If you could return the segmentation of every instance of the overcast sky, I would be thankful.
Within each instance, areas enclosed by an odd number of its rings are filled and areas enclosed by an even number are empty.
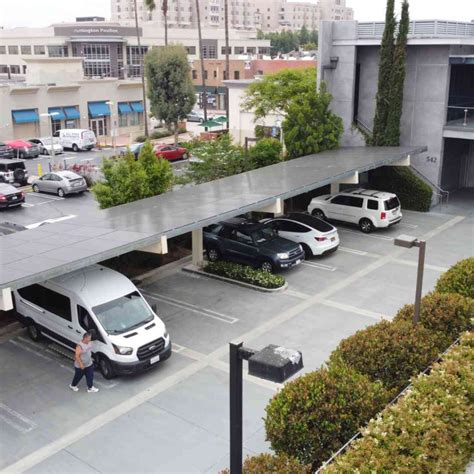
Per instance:
[[[5,27],[26,26],[46,26],[56,22],[75,20],[76,16],[94,15],[110,17],[110,0],[0,0],[0,25]],[[474,20],[474,0],[410,0],[410,16],[414,19],[444,19],[466,21]],[[383,20],[386,0],[346,0],[348,6],[354,8],[356,20]],[[401,0],[397,0],[398,5]]]

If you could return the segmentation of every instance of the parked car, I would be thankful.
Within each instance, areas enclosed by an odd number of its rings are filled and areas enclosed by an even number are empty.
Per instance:
[[[340,242],[338,233],[336,227],[316,217],[302,213],[292,213],[288,215],[264,220],[263,222],[270,225],[277,230],[279,236],[302,245],[306,259],[316,256],[321,256],[336,251]]]
[[[318,196],[311,201],[308,207],[308,212],[321,219],[331,219],[343,222],[357,224],[364,233],[369,233],[378,228],[386,228],[400,222],[402,218],[401,206],[398,198],[395,194],[373,190],[360,189],[328,195]]]
[[[60,154],[64,152],[64,150],[58,139],[56,138],[51,139],[51,137],[44,137],[42,138],[34,138],[27,140],[30,142],[38,146],[41,154],[51,155],[54,148],[54,155]]]
[[[125,156],[129,150],[133,155],[134,155],[137,160],[142,148],[144,145],[144,143],[135,143],[133,144],[132,144],[127,147],[122,147],[119,152],[120,156]]]
[[[28,171],[26,170],[25,161],[23,160],[11,159],[0,159],[0,182],[14,184],[12,183],[17,183],[23,186],[28,184]]]
[[[197,122],[202,123],[204,120],[204,113],[200,111],[192,110],[187,116],[187,121],[190,122]]]
[[[44,336],[73,351],[86,330],[92,334],[92,355],[103,376],[108,379],[117,375],[133,373],[148,369],[170,357],[172,348],[170,337],[164,324],[130,280],[116,271],[97,265],[60,276],[38,284],[33,284],[14,291],[15,307],[20,320],[27,328],[30,338],[36,341]]]
[[[220,258],[250,265],[268,272],[273,272],[278,270],[290,268],[301,263],[305,257],[303,249],[300,245],[278,236],[276,231],[269,225],[248,221],[242,218],[234,218],[204,228],[204,244],[209,261],[216,261]]]
[[[68,194],[81,193],[87,190],[87,185],[85,180],[82,176],[70,171],[59,171],[45,174],[32,182],[32,190],[37,193],[39,192],[54,193],[61,197],[62,197]]]
[[[14,153],[12,147],[7,144],[3,142],[0,142],[0,159],[10,159],[14,158]]]
[[[4,183],[0,183],[0,208],[16,207],[21,205],[24,201],[25,197],[24,193],[20,191],[12,185]]]
[[[7,141],[6,144],[12,148],[14,156],[21,159],[26,158],[34,158],[38,157],[40,153],[40,149],[38,145],[26,140],[14,140],[12,141]]]
[[[62,129],[54,132],[54,137],[58,138],[60,143],[63,148],[71,149],[76,152],[84,150],[90,150],[96,146],[97,142],[95,134],[93,131],[86,129]]]
[[[181,159],[186,159],[189,157],[189,153],[187,149],[183,147],[171,145],[161,144],[157,144],[154,148],[155,155],[159,158],[163,158],[171,161]]]

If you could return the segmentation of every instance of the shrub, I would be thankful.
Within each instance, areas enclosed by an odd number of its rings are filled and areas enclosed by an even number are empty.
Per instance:
[[[457,293],[467,297],[474,298],[474,257],[468,258],[458,262],[447,271],[441,275],[441,276],[438,280],[436,287],[436,291],[443,293]]]
[[[412,389],[394,405],[384,410],[363,432],[363,437],[355,441],[346,453],[336,458],[335,462],[323,470],[328,473],[376,472],[385,473],[393,472],[412,473],[446,472],[464,472],[466,466],[474,454],[474,443],[472,443],[472,428],[474,424],[474,333],[469,333],[464,336],[460,345],[450,351],[441,363],[435,365],[428,376],[419,376],[413,383]]]
[[[275,455],[266,453],[246,458],[243,465],[242,474],[310,474],[311,470],[309,466],[302,466],[296,459],[287,456],[283,454]],[[230,470],[225,470],[220,473],[223,474],[229,474]]]
[[[381,383],[373,383],[365,376],[343,364],[338,364],[329,369],[323,368],[305,375],[285,385],[283,389],[273,397],[266,409],[265,425],[267,437],[274,451],[296,457],[302,464],[312,464],[313,469],[317,467],[356,433],[361,425],[365,423],[388,402],[388,395]]]
[[[434,334],[421,325],[414,325],[410,322],[400,321],[396,323],[383,321],[375,325],[368,327],[341,341],[338,347],[330,356],[330,365],[342,361],[361,373],[366,375],[373,381],[381,380],[390,391],[398,392],[408,384],[410,377],[425,369],[437,356],[439,352],[438,341]]]
[[[273,138],[265,138],[258,141],[255,146],[251,147],[249,154],[253,164],[253,168],[258,168],[271,165],[280,162],[282,158],[281,155],[282,150],[282,146],[280,141]]]
[[[151,133],[150,138],[153,139],[160,139],[166,137],[171,136],[173,133],[168,130],[163,129],[161,130],[156,130]]]
[[[204,271],[213,274],[265,288],[270,289],[280,288],[285,284],[285,280],[282,276],[273,274],[260,270],[254,269],[248,266],[238,264],[224,261],[219,261],[217,262],[210,262],[204,267]]]
[[[441,350],[445,349],[458,338],[461,333],[472,328],[471,318],[474,316],[474,300],[454,293],[441,293],[433,292],[422,298],[420,309],[420,324],[431,331],[435,332],[439,340],[438,344]],[[413,321],[414,305],[406,305],[398,311],[394,321]]]
[[[138,143],[142,143],[146,141],[147,139],[148,138],[144,135],[140,135],[135,138],[135,141]]]
[[[401,202],[402,208],[417,211],[427,212],[431,208],[432,190],[429,185],[419,178],[408,167],[382,167],[374,170],[370,174],[370,186],[378,190],[390,192],[397,194]]]

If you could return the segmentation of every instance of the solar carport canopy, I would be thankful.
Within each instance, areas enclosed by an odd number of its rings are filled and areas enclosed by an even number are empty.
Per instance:
[[[48,279],[130,251],[144,248],[160,241],[162,236],[173,237],[221,220],[274,204],[277,198],[286,199],[320,187],[384,165],[389,165],[405,158],[426,151],[426,147],[358,147],[338,149],[308,156],[199,185],[186,187],[161,195],[101,211],[92,218],[80,217],[0,237],[0,288],[17,288]]]

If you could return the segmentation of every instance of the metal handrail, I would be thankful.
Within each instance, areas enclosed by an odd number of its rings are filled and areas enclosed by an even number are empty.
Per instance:
[[[428,184],[437,191],[439,191],[434,193],[439,196],[440,196],[440,200],[441,206],[443,203],[443,196],[447,197],[446,198],[446,205],[450,204],[449,203],[449,198],[450,192],[442,188],[438,185],[433,182],[425,175],[420,171],[412,164],[410,164],[410,168],[422,179],[428,183]]]
[[[356,119],[356,123],[362,127],[367,133],[373,134],[373,130],[366,124],[363,122],[358,118]]]

